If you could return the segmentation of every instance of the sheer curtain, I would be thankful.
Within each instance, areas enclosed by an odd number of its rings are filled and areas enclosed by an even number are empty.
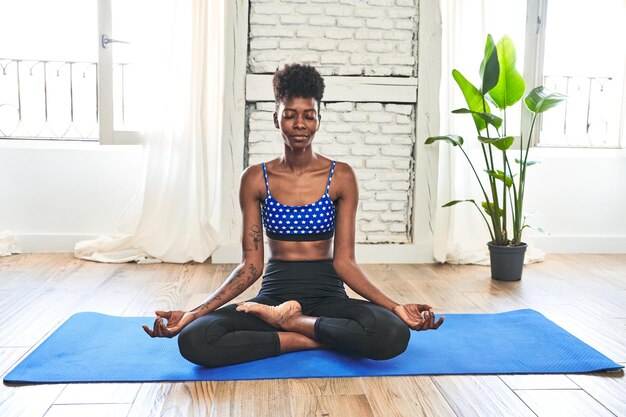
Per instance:
[[[0,233],[0,256],[8,256],[17,253],[16,245],[17,243],[15,236],[9,231],[5,231]]]
[[[160,0],[151,2],[142,25],[146,24],[143,61],[146,66],[146,109],[143,151],[143,175],[134,198],[122,215],[115,236],[101,236],[94,240],[78,242],[75,247],[75,257],[102,262],[166,262],[181,263],[189,261],[204,262],[219,245],[218,225],[220,216],[221,150],[224,50],[224,0]]]
[[[442,71],[440,89],[440,134],[458,134],[465,139],[464,148],[479,172],[484,163],[473,121],[466,115],[451,115],[450,110],[467,106],[461,93],[451,75],[453,69],[457,69],[477,86],[479,78],[479,66],[483,56],[486,37],[491,32],[496,42],[505,33],[513,38],[517,46],[518,67],[522,68],[524,30],[525,24],[525,1],[503,2],[496,0],[440,0],[442,20]],[[439,262],[489,265],[489,254],[486,243],[491,239],[482,218],[471,203],[460,204],[450,208],[441,208],[447,201],[473,198],[478,202],[483,201],[481,190],[469,165],[460,150],[442,142],[440,146],[438,200],[434,236],[434,258]],[[529,244],[525,262],[534,262],[542,260],[546,254]]]

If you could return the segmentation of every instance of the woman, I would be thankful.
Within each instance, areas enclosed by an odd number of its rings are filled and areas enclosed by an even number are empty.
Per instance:
[[[312,143],[320,124],[320,106],[324,89],[323,79],[314,67],[294,64],[277,71],[273,79],[276,108],[273,125],[280,130],[284,146],[284,155],[266,163],[248,167],[241,176],[240,203],[243,215],[242,261],[223,284],[201,305],[190,311],[159,311],[152,330],[144,325],[144,329],[151,337],[172,337],[180,333],[178,341],[181,354],[190,362],[210,367],[240,363],[300,350],[329,348],[374,359],[387,359],[397,356],[406,349],[411,329],[418,330],[437,329],[443,322],[443,316],[436,322],[431,306],[416,304],[398,304],[381,292],[369,279],[356,262],[354,252],[355,220],[358,201],[358,188],[355,174],[348,164],[333,161],[313,152]],[[270,255],[259,295],[248,301],[219,308],[239,295],[261,277],[264,258],[263,225],[269,240]],[[347,298],[343,283],[369,301]]]

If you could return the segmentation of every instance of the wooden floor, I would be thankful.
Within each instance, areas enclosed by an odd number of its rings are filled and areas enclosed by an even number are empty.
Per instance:
[[[569,375],[390,377],[221,382],[120,384],[67,384],[0,387],[0,416],[56,417],[89,416],[211,416],[215,417],[240,416],[374,416],[378,417],[401,416],[626,416],[626,380],[623,372],[608,374]],[[488,268],[477,266],[423,265],[363,265],[371,278],[397,302],[429,302],[438,312],[459,313],[498,312],[522,308],[533,308],[617,362],[626,364],[626,255],[550,255],[545,262],[526,266],[522,282],[505,283],[490,280]],[[129,316],[151,315],[155,309],[193,308],[213,291],[230,272],[232,265],[191,264],[123,265],[101,264],[78,260],[67,254],[26,254],[0,258],[0,374],[4,376],[13,366],[73,313],[87,311]],[[240,297],[252,296],[258,289],[258,283]]]

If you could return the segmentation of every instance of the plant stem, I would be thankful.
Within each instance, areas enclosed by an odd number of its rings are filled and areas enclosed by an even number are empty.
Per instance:
[[[506,165],[507,163],[506,150],[502,151],[503,161],[503,171],[504,175],[503,180],[503,193],[502,197],[503,201],[503,212],[502,227],[505,240],[508,238],[507,233],[507,198],[506,200],[507,195],[506,174]]]
[[[488,178],[493,199],[493,207],[490,207],[490,215],[494,227],[495,243],[499,245],[503,244],[504,240],[502,234],[502,230],[499,213],[499,204],[496,185],[495,182],[495,178],[490,175]],[[487,166],[489,171],[495,172],[495,166],[493,161],[492,148],[492,144],[486,144],[489,151],[489,162],[485,156]],[[485,122],[485,129],[487,138],[490,139],[489,128],[489,124]],[[482,96],[483,112],[486,113],[486,101],[484,95]],[[484,145],[483,147],[483,153],[484,151]]]
[[[517,201],[517,188],[515,183],[513,179],[513,175],[511,167],[507,157],[505,171],[507,166],[512,179],[512,184],[511,188],[513,193],[513,197],[510,202],[513,225],[514,241],[519,233],[519,229],[517,227],[518,222],[517,221],[519,214],[517,211],[517,206],[513,203]],[[509,190],[509,197],[511,200],[511,190]]]
[[[538,115],[537,113],[534,113],[528,137],[528,142],[526,148],[526,152],[524,156],[524,159],[520,161],[521,163],[519,189],[519,195],[517,203],[518,217],[518,223],[516,227],[520,232],[515,242],[513,243],[517,244],[521,243],[521,216],[523,208],[523,201],[525,190],[525,181],[527,165],[527,160],[530,146],[530,142],[535,123]]]
[[[506,150],[502,150],[503,164],[503,171],[504,175],[503,182],[503,193],[502,197],[503,201],[503,214],[502,227],[505,240],[508,240],[507,227],[507,217],[508,219],[507,210],[507,194],[510,196],[510,193],[507,193],[506,179],[506,171],[507,161]],[[506,137],[506,106],[503,112],[503,132]],[[511,206],[512,211],[514,206]]]

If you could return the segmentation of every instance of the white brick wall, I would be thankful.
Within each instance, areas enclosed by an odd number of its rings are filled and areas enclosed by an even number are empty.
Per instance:
[[[415,106],[406,104],[337,102],[323,104],[321,109],[322,123],[314,141],[315,151],[335,160],[349,163],[355,170],[359,181],[360,199],[357,215],[356,239],[358,243],[405,243],[410,241],[413,173],[413,146],[415,142]],[[249,103],[248,134],[248,165],[270,160],[282,153],[283,148],[279,133],[273,125],[272,117],[274,102]],[[409,123],[399,124],[398,118],[408,119]]]
[[[248,64],[250,73],[272,73],[281,65],[291,62],[309,63],[315,65],[322,75],[416,76],[416,53],[417,13],[415,0],[250,0],[250,38]]]

